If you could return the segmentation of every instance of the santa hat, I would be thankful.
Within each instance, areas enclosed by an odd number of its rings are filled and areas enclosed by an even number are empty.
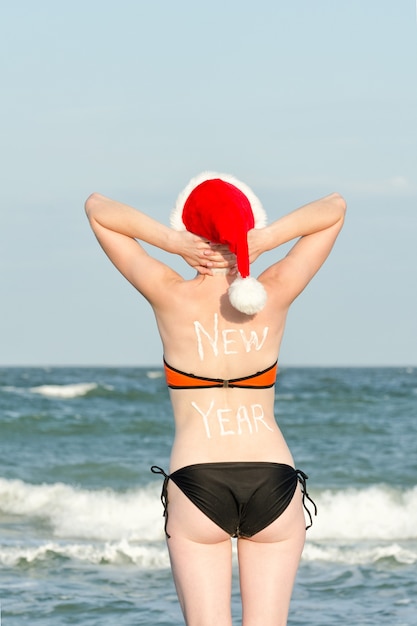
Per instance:
[[[251,228],[263,228],[266,224],[266,215],[260,201],[248,186],[231,175],[212,172],[205,172],[193,178],[179,195],[171,215],[171,226],[177,230],[185,230],[206,238],[213,243],[227,244],[231,252],[236,255],[239,275],[231,285],[228,292],[231,304],[238,310],[249,315],[259,312],[264,307],[266,300],[266,292],[262,284],[250,275],[247,234]]]

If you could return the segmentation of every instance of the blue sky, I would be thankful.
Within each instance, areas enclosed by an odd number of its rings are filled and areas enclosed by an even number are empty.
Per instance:
[[[1,126],[0,283],[1,294],[0,365],[55,365],[76,364],[155,365],[161,363],[161,350],[150,308],[116,272],[96,244],[83,213],[84,199],[94,190],[141,208],[166,223],[177,194],[193,175],[207,168],[232,173],[249,184],[262,200],[270,220],[330,191],[340,191],[348,202],[347,223],[326,266],[293,306],[281,355],[282,365],[417,365],[417,29],[415,0],[371,0],[213,1],[208,4],[190,1],[88,0],[60,3],[50,0],[18,0],[0,7]],[[284,251],[279,251],[258,262],[255,272]],[[173,260],[176,268],[192,275],[180,258]]]

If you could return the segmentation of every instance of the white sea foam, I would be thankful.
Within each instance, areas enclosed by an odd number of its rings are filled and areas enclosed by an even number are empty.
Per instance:
[[[364,543],[343,544],[331,542],[316,543],[307,541],[303,553],[303,560],[308,562],[319,561],[335,563],[343,563],[351,565],[363,565],[376,563],[382,560],[392,560],[397,563],[405,565],[414,565],[417,561],[417,545],[412,546],[395,543],[383,544],[378,543],[371,545]]]
[[[33,563],[39,561],[44,561],[49,558],[58,557],[95,564],[131,564],[148,569],[169,568],[169,559],[165,544],[161,542],[160,546],[137,545],[124,540],[118,542],[107,542],[103,544],[81,543],[48,542],[35,546],[26,547],[22,546],[0,546],[0,566],[13,567],[22,563]]]
[[[6,480],[0,478],[0,511],[25,518],[37,518],[50,525],[54,536],[67,538],[94,539],[107,541],[136,540],[144,540],[149,541],[161,539],[163,535],[162,507],[159,496],[160,485],[150,487],[124,493],[118,493],[111,490],[92,490],[80,489],[60,483],[52,484],[34,485],[18,480]]]
[[[160,542],[151,544],[139,544],[125,540],[117,542],[82,542],[74,543],[63,541],[48,541],[35,546],[11,545],[0,546],[0,565],[7,567],[14,567],[23,563],[29,564],[57,557],[94,564],[134,565],[148,569],[164,569],[169,567],[169,558],[165,542]],[[303,562],[314,562],[318,561],[351,565],[367,565],[374,564],[379,561],[390,560],[400,565],[413,565],[417,563],[417,546],[411,547],[393,543],[385,545],[364,545],[358,544],[340,545],[332,543],[317,544],[313,542],[307,542],[302,556]],[[234,559],[236,559],[236,544],[233,545]]]
[[[20,523],[25,523],[31,528],[29,535],[37,537],[34,529],[39,522],[50,526],[51,542],[35,546],[24,542],[22,547],[0,546],[0,563],[10,564],[48,558],[49,553],[94,563],[132,563],[145,567],[163,567],[167,566],[159,482],[133,491],[121,493],[110,490],[87,490],[60,483],[35,485],[18,480],[0,479],[0,513],[20,517]],[[312,494],[320,511],[309,531],[303,559],[309,561],[323,561],[347,563],[373,563],[383,559],[391,559],[402,564],[417,563],[417,487],[406,489],[394,489],[383,485],[365,488],[334,491],[329,490]]]
[[[95,383],[74,383],[76,384],[58,385],[43,385],[35,387],[31,387],[29,391],[43,396],[55,398],[73,398],[83,396],[87,394],[99,386]]]
[[[303,554],[303,561],[320,561],[353,565],[372,564],[382,560],[391,560],[399,564],[408,565],[417,563],[417,487],[406,489],[395,489],[382,484],[361,489],[346,489],[338,491],[327,490],[317,494],[312,494],[318,507],[318,515],[314,519],[312,528],[308,530],[306,543]]]
[[[309,537],[313,539],[362,540],[400,540],[417,539],[417,486],[409,489],[396,489],[383,485],[378,485],[360,489],[345,489],[337,491],[327,490],[320,493],[315,499],[318,507],[318,515],[314,520],[313,526],[309,531]]]
[[[150,379],[158,379],[164,376],[163,372],[160,370],[150,370],[146,372],[146,376]]]

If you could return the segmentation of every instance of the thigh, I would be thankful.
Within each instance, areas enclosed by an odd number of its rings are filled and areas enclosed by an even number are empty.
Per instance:
[[[238,540],[238,548],[240,579],[243,611],[243,626],[254,626],[260,624],[264,626],[286,626],[288,613],[293,587],[305,540],[305,521],[301,494],[299,486],[290,504],[281,516],[271,524],[251,538]]]
[[[168,521],[167,530],[170,536],[167,542],[175,585],[187,626],[231,626],[231,607],[232,550],[230,537],[195,506],[171,481],[168,487]]]

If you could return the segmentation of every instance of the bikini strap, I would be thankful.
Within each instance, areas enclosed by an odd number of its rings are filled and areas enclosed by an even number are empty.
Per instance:
[[[312,515],[310,511],[306,505],[305,500],[307,498],[314,508],[314,515],[317,516],[317,507],[315,503],[309,495],[307,491],[306,480],[307,482],[308,476],[301,470],[295,469],[298,480],[301,484],[302,496],[302,500],[303,506],[309,516],[310,524],[306,526],[306,530],[310,528],[313,524]]]
[[[161,493],[161,500],[164,509],[163,514],[165,518],[164,530],[167,538],[171,538],[167,531],[168,515],[168,499],[167,488],[168,482],[170,477],[166,473],[161,467],[155,465],[150,468],[152,473],[156,474],[160,474],[164,476],[164,480]]]

